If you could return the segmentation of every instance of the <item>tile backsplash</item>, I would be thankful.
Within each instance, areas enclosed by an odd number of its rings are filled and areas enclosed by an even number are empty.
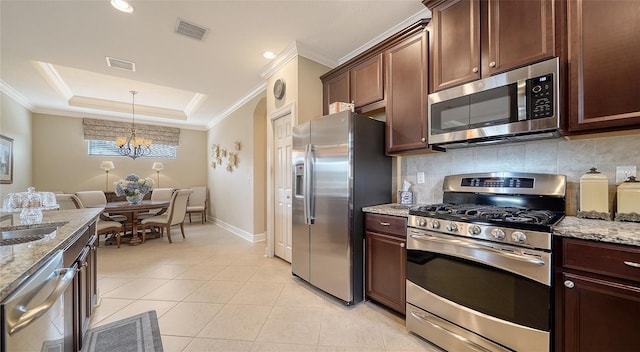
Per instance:
[[[453,150],[442,153],[403,157],[401,167],[402,180],[411,181],[415,204],[440,202],[442,198],[442,182],[445,175],[462,173],[506,171],[563,174],[567,176],[568,185],[567,198],[567,213],[571,215],[576,213],[579,179],[593,166],[608,176],[611,191],[610,202],[612,202],[616,187],[615,180],[616,166],[635,166],[640,170],[640,135],[627,135],[625,136],[604,137],[578,140],[567,140],[561,138],[530,142]],[[417,172],[425,172],[425,184],[417,184]]]

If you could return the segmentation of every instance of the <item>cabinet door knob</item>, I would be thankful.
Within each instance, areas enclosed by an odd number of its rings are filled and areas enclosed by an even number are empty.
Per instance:
[[[405,247],[405,243],[400,243],[400,247],[403,248]]]
[[[424,138],[421,138],[421,142],[424,142],[422,143],[426,142],[426,138],[422,137]]]
[[[639,268],[640,268],[640,263],[632,262],[628,261],[624,261],[624,264],[632,267]]]
[[[495,67],[496,66],[496,62],[495,61],[491,61],[489,64],[490,67]]]
[[[473,73],[477,73],[479,71],[478,67],[473,67],[472,70]]]
[[[568,288],[574,288],[575,285],[573,281],[567,280],[564,281],[564,286]]]

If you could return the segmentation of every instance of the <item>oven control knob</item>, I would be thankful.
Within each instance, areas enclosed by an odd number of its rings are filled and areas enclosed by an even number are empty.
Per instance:
[[[499,240],[503,240],[505,238],[505,234],[503,230],[499,229],[493,229],[491,230],[491,234],[495,239]]]
[[[468,229],[468,233],[473,236],[479,235],[481,232],[481,228],[477,225],[471,225]]]
[[[511,235],[512,241],[519,243],[524,243],[526,240],[526,236],[523,232],[519,231],[514,231]]]
[[[447,230],[452,232],[456,232],[458,231],[457,226],[455,223],[448,223],[446,227]]]
[[[430,221],[430,227],[433,229],[438,229],[440,226],[440,224],[438,220],[434,220]]]
[[[426,220],[424,219],[418,219],[418,226],[423,227],[427,226],[426,225]]]

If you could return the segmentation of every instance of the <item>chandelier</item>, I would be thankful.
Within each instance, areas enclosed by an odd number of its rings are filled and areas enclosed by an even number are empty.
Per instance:
[[[135,126],[135,94],[139,93],[135,91],[129,91],[132,95],[132,124],[130,136],[126,137],[121,136],[117,137],[115,143],[119,149],[119,153],[124,156],[127,156],[135,160],[136,158],[150,154],[150,147],[152,143],[152,140],[137,136]]]

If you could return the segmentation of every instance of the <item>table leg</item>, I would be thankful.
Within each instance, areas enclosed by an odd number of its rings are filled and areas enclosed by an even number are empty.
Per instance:
[[[137,231],[137,219],[138,213],[139,212],[135,211],[133,212],[132,213],[132,237],[129,243],[131,245],[138,245],[142,243],[142,239],[138,236]]]

